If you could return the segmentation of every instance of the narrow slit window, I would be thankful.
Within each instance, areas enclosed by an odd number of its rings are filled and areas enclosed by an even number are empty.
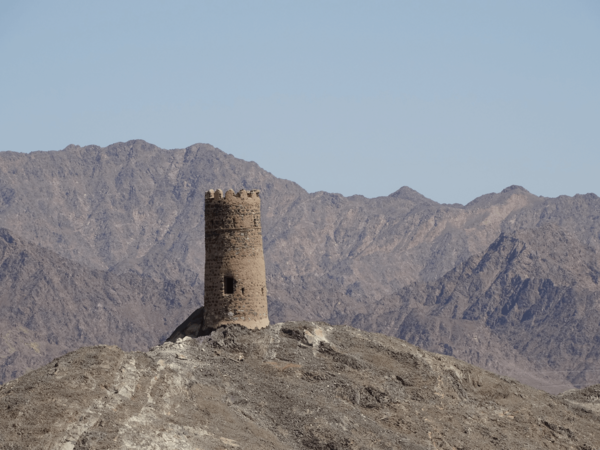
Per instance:
[[[234,286],[235,282],[234,278],[230,277],[225,277],[224,280],[224,293],[227,294],[233,294],[234,292]]]
[[[245,288],[241,288],[241,292],[243,296],[245,292]]]

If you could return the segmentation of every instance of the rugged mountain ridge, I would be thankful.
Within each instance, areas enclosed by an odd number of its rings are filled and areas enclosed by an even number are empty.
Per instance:
[[[115,347],[81,348],[0,388],[0,448],[120,449],[124,448],[197,449],[408,449],[412,450],[464,448],[491,449],[558,449],[597,450],[600,440],[597,387],[557,397],[489,373],[451,357],[429,353],[395,338],[360,331],[353,328],[306,322],[276,324],[262,330],[249,330],[236,326],[224,327],[201,339],[188,338],[156,347],[147,352],[126,353]]]
[[[552,199],[538,197],[519,187],[511,187],[498,194],[485,195],[466,205],[440,205],[405,187],[390,196],[371,199],[320,192],[309,194],[295,183],[277,178],[254,163],[243,161],[205,144],[196,144],[185,149],[165,150],[139,140],[101,148],[70,146],[61,151],[24,153],[0,152],[0,226],[16,231],[24,238],[92,268],[122,273],[132,271],[161,280],[180,280],[202,287],[204,259],[203,232],[203,194],[210,188],[260,188],[263,193],[263,232],[274,321],[303,318],[333,320],[346,306],[357,308],[359,304],[391,294],[411,282],[436,279],[471,256],[484,250],[503,232],[553,223],[571,232],[586,244],[598,249],[600,230],[600,199],[593,194]]]
[[[570,234],[572,240],[597,252],[600,244],[600,199],[593,194],[553,198],[538,197],[515,185],[499,193],[483,195],[467,205],[440,205],[405,186],[387,197],[368,199],[361,196],[348,197],[322,192],[310,194],[293,182],[276,178],[255,164],[237,159],[207,144],[198,144],[184,149],[164,150],[140,140],[100,148],[71,146],[62,151],[25,154],[0,152],[0,225],[17,232],[19,236],[91,269],[107,271],[114,275],[131,274],[152,278],[156,283],[181,282],[201,294],[204,262],[203,221],[204,191],[210,188],[261,188],[263,200],[262,218],[271,322],[294,319],[326,320],[332,323],[354,323],[377,329],[376,321],[361,318],[378,312],[375,302],[393,295],[411,283],[434,281],[471,257],[485,251],[501,234],[553,225]],[[484,324],[461,321],[461,325],[476,326],[481,338],[489,341],[497,362],[469,356],[471,361],[494,370],[508,366],[515,374],[524,363],[528,374],[544,366],[522,358]],[[443,330],[438,319],[429,324],[415,318],[413,336],[419,336],[418,326],[424,326],[431,350],[459,352],[461,345],[467,349],[466,338]],[[191,302],[176,313],[180,319],[195,310],[199,304]],[[147,340],[148,347],[167,332],[158,327]],[[20,291],[11,300],[20,304],[28,293]],[[586,365],[578,366],[572,361],[573,370],[592,370]],[[544,377],[532,380],[539,385],[550,382]],[[16,342],[15,350],[26,348],[28,344]],[[552,370],[565,370],[558,361]],[[17,323],[31,332],[26,322]],[[443,341],[442,337],[465,342]]]
[[[428,283],[415,283],[376,303],[368,313],[360,314],[351,320],[355,326],[396,336],[431,350],[453,355],[463,360],[515,378],[553,392],[600,383],[600,326],[600,257],[594,249],[583,244],[572,234],[552,225],[504,233],[482,254],[474,256],[439,279]]]
[[[166,338],[175,325],[185,318],[186,310],[199,306],[202,294],[181,281],[160,282],[132,273],[118,275],[104,271],[89,269],[60,256],[49,250],[21,240],[8,230],[0,228],[0,343],[0,384],[44,364],[58,356],[83,346],[102,344],[118,345],[126,350],[145,350]]]

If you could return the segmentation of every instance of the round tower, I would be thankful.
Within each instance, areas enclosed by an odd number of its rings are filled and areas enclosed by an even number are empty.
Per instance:
[[[228,190],[224,196],[220,189],[215,191],[211,189],[205,195],[205,244],[206,254],[205,277],[204,318],[204,329],[213,329],[226,324],[239,324],[249,328],[262,328],[269,325],[267,302],[267,294],[260,214],[260,198],[258,190],[247,191],[241,190],[236,195],[232,189]]]

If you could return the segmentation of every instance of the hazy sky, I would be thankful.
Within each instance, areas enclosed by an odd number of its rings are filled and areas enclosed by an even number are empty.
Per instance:
[[[541,196],[594,192],[600,195],[600,4],[597,0],[489,1],[327,1],[232,1],[0,1],[0,151],[59,150],[70,144],[105,146],[115,142],[140,138],[164,148],[181,148],[200,142],[211,144],[242,159],[254,161],[277,176],[293,180],[311,192],[321,190],[372,197],[387,195],[406,184],[438,202],[465,203],[476,197],[516,183]]]

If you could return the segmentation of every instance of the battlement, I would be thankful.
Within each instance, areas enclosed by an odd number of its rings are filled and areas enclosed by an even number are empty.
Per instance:
[[[260,202],[260,191],[255,189],[250,191],[242,189],[236,194],[233,189],[228,189],[223,196],[223,191],[220,189],[215,190],[211,189],[205,193],[205,198],[206,202],[219,201],[227,203],[236,204],[248,201]]]

